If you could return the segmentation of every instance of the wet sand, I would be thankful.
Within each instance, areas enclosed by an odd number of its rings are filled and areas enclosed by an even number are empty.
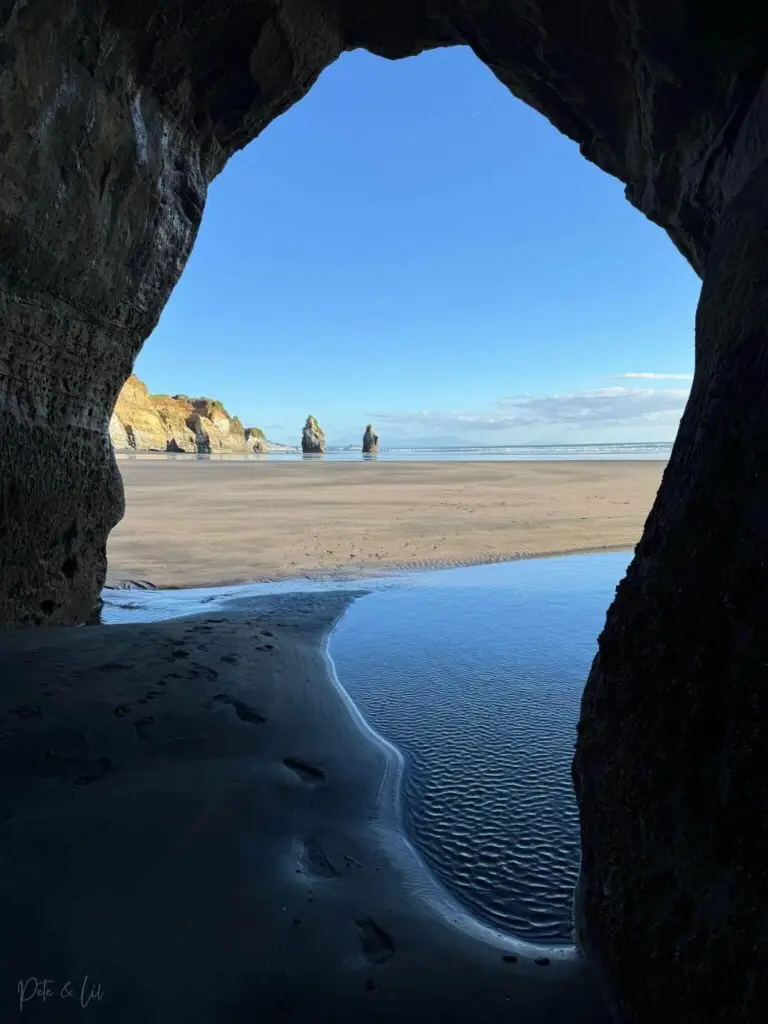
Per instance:
[[[4,830],[0,853],[0,1020],[81,1021],[85,999],[89,1017],[122,1024],[176,1020],[197,1024],[312,1021],[322,1024],[368,1021],[515,1022],[524,1024],[608,1024],[592,980],[574,952],[519,944],[480,927],[448,900],[418,859],[401,831],[398,801],[402,763],[394,751],[371,734],[333,681],[324,649],[327,633],[352,596],[335,593],[241,600],[218,612],[159,624],[25,631],[0,637],[0,816]]]
[[[127,513],[110,537],[108,548],[110,579],[148,580],[161,587],[202,586],[295,576],[365,574],[385,569],[443,567],[571,552],[630,547],[638,542],[666,463],[658,461],[526,462],[287,462],[168,459],[118,458],[125,488]]]

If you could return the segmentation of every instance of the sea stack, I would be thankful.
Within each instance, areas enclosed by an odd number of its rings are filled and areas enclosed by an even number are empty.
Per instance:
[[[302,452],[306,454],[324,454],[326,445],[325,434],[316,419],[310,415],[307,419],[303,428],[301,443]]]
[[[269,445],[262,429],[257,427],[247,427],[244,432],[246,444],[256,454],[269,453]]]
[[[368,424],[365,429],[362,442],[362,452],[365,454],[373,454],[378,452],[379,442],[378,436],[374,431],[372,425]]]

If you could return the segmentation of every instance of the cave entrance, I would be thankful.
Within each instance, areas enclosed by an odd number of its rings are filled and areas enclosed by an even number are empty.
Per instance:
[[[498,560],[516,549],[502,539],[503,523],[478,525],[484,540],[473,548],[468,531],[457,549],[450,535],[498,505],[498,517],[515,518],[521,489],[469,475],[464,483],[441,480],[421,511],[394,511],[390,491],[369,500],[373,478],[368,473],[356,494],[334,504],[333,461],[360,460],[360,434],[371,421],[383,437],[383,455],[419,471],[416,448],[425,462],[550,459],[576,470],[581,462],[610,457],[627,460],[620,480],[590,479],[574,500],[566,481],[557,500],[573,506],[572,519],[604,515],[608,537],[591,538],[563,516],[557,526],[583,538],[561,547],[631,547],[637,540],[689,390],[690,323],[700,282],[663,235],[626,203],[618,182],[584,160],[573,143],[509,94],[469,50],[453,47],[391,64],[364,52],[343,55],[295,107],[235,157],[212,184],[196,248],[134,370],[158,395],[160,407],[171,394],[213,396],[244,424],[259,424],[268,439],[296,445],[307,413],[316,413],[328,436],[325,477],[306,466],[286,491],[287,466],[295,456],[278,451],[243,473],[242,459],[228,452],[188,473],[189,456],[149,466],[119,461],[126,482],[127,514],[110,539],[113,572],[171,585],[401,565]],[[422,777],[410,782],[411,824],[429,864],[451,891],[488,923],[532,941],[568,942],[579,836],[568,766],[581,686],[593,654],[593,641],[628,556],[580,563],[580,574],[537,565],[511,574],[505,591],[498,566],[489,570],[488,613],[476,610],[456,651],[457,623],[448,631],[439,611],[445,594],[436,595],[433,633],[421,649],[412,636],[402,600],[386,616],[389,629],[359,628],[377,644],[350,639],[344,632],[336,650],[343,680],[373,725],[390,734],[417,760]],[[380,714],[381,687],[392,684],[393,670],[430,685],[445,650],[454,651],[440,670],[454,716],[484,646],[497,652],[473,683],[481,691],[493,679],[496,692],[471,714],[484,723],[484,740],[465,756],[449,744],[445,756],[430,763],[428,742]],[[540,764],[523,736],[498,727],[493,701],[538,708],[529,724]],[[482,620],[522,622],[524,608],[539,607],[512,645],[481,644]],[[313,520],[286,546],[293,508],[313,506]],[[414,701],[412,722],[425,721],[420,686],[387,707]],[[194,536],[170,526],[182,510],[199,522]],[[413,591],[411,625],[431,590]],[[510,807],[499,801],[500,778],[510,772]],[[574,604],[599,612],[575,623]],[[366,619],[378,605],[362,605],[348,616]],[[543,528],[555,509],[533,510]],[[537,812],[544,840],[531,843]],[[272,553],[273,565],[260,563],[260,546]],[[451,780],[471,763],[472,778]],[[401,492],[415,485],[412,478],[398,478]],[[609,505],[627,520],[622,533]],[[263,474],[285,468],[280,482]],[[504,897],[494,888],[494,876],[506,886]]]

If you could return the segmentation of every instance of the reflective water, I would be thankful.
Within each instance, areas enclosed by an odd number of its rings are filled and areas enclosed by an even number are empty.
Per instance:
[[[628,552],[524,561],[426,574],[407,589],[375,593],[354,603],[331,637],[330,650],[339,678],[371,725],[401,749],[408,761],[405,798],[408,829],[417,848],[446,887],[479,917],[520,937],[541,942],[567,940],[571,937],[571,903],[579,856],[578,824],[570,771],[581,694],[613,590],[627,567]]]
[[[571,938],[571,898],[578,863],[579,837],[570,770],[580,698],[606,611],[630,558],[629,551],[540,559],[402,575],[361,581],[370,593],[354,602],[331,636],[329,648],[339,680],[373,728],[397,746],[406,757],[405,821],[415,846],[443,884],[484,922],[536,942],[563,942]],[[104,622],[149,621],[223,607],[239,596],[310,590],[359,589],[361,582],[296,581],[188,591],[105,591]]]

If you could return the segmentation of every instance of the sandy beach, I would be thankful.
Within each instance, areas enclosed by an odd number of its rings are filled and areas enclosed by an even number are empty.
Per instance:
[[[401,830],[398,800],[402,762],[393,750],[370,733],[333,680],[323,648],[328,631],[354,595],[336,593],[239,600],[223,612],[155,624],[29,631],[0,638],[0,798],[4,842],[0,846],[0,946],[0,1016],[4,1020],[79,1022],[87,1005],[89,1018],[124,1024],[183,1021],[187,1024],[392,1021],[493,1022],[508,1020],[524,1024],[606,1024],[608,1018],[583,963],[572,950],[535,947],[502,937],[467,918],[427,873]]]
[[[0,899],[1,1019],[80,1021],[84,1012],[113,1024],[177,1020],[195,1024],[265,1024],[423,1021],[537,1024],[607,1024],[608,1016],[590,973],[573,947],[541,947],[496,933],[468,915],[432,877],[404,833],[401,806],[403,758],[372,732],[334,680],[326,649],[327,634],[356,594],[329,592],[236,599],[211,612],[159,623],[22,631],[0,637]],[[661,475],[662,463],[298,464],[121,459],[128,513],[109,541],[111,575],[174,586],[318,573],[369,572],[391,567],[449,564],[630,545],[637,540]]]
[[[363,574],[385,569],[470,564],[569,552],[631,547],[638,541],[666,465],[661,461],[479,462],[269,462],[118,457],[125,488],[126,516],[110,536],[108,551],[110,579],[147,580],[160,587],[186,587],[321,574]]]

